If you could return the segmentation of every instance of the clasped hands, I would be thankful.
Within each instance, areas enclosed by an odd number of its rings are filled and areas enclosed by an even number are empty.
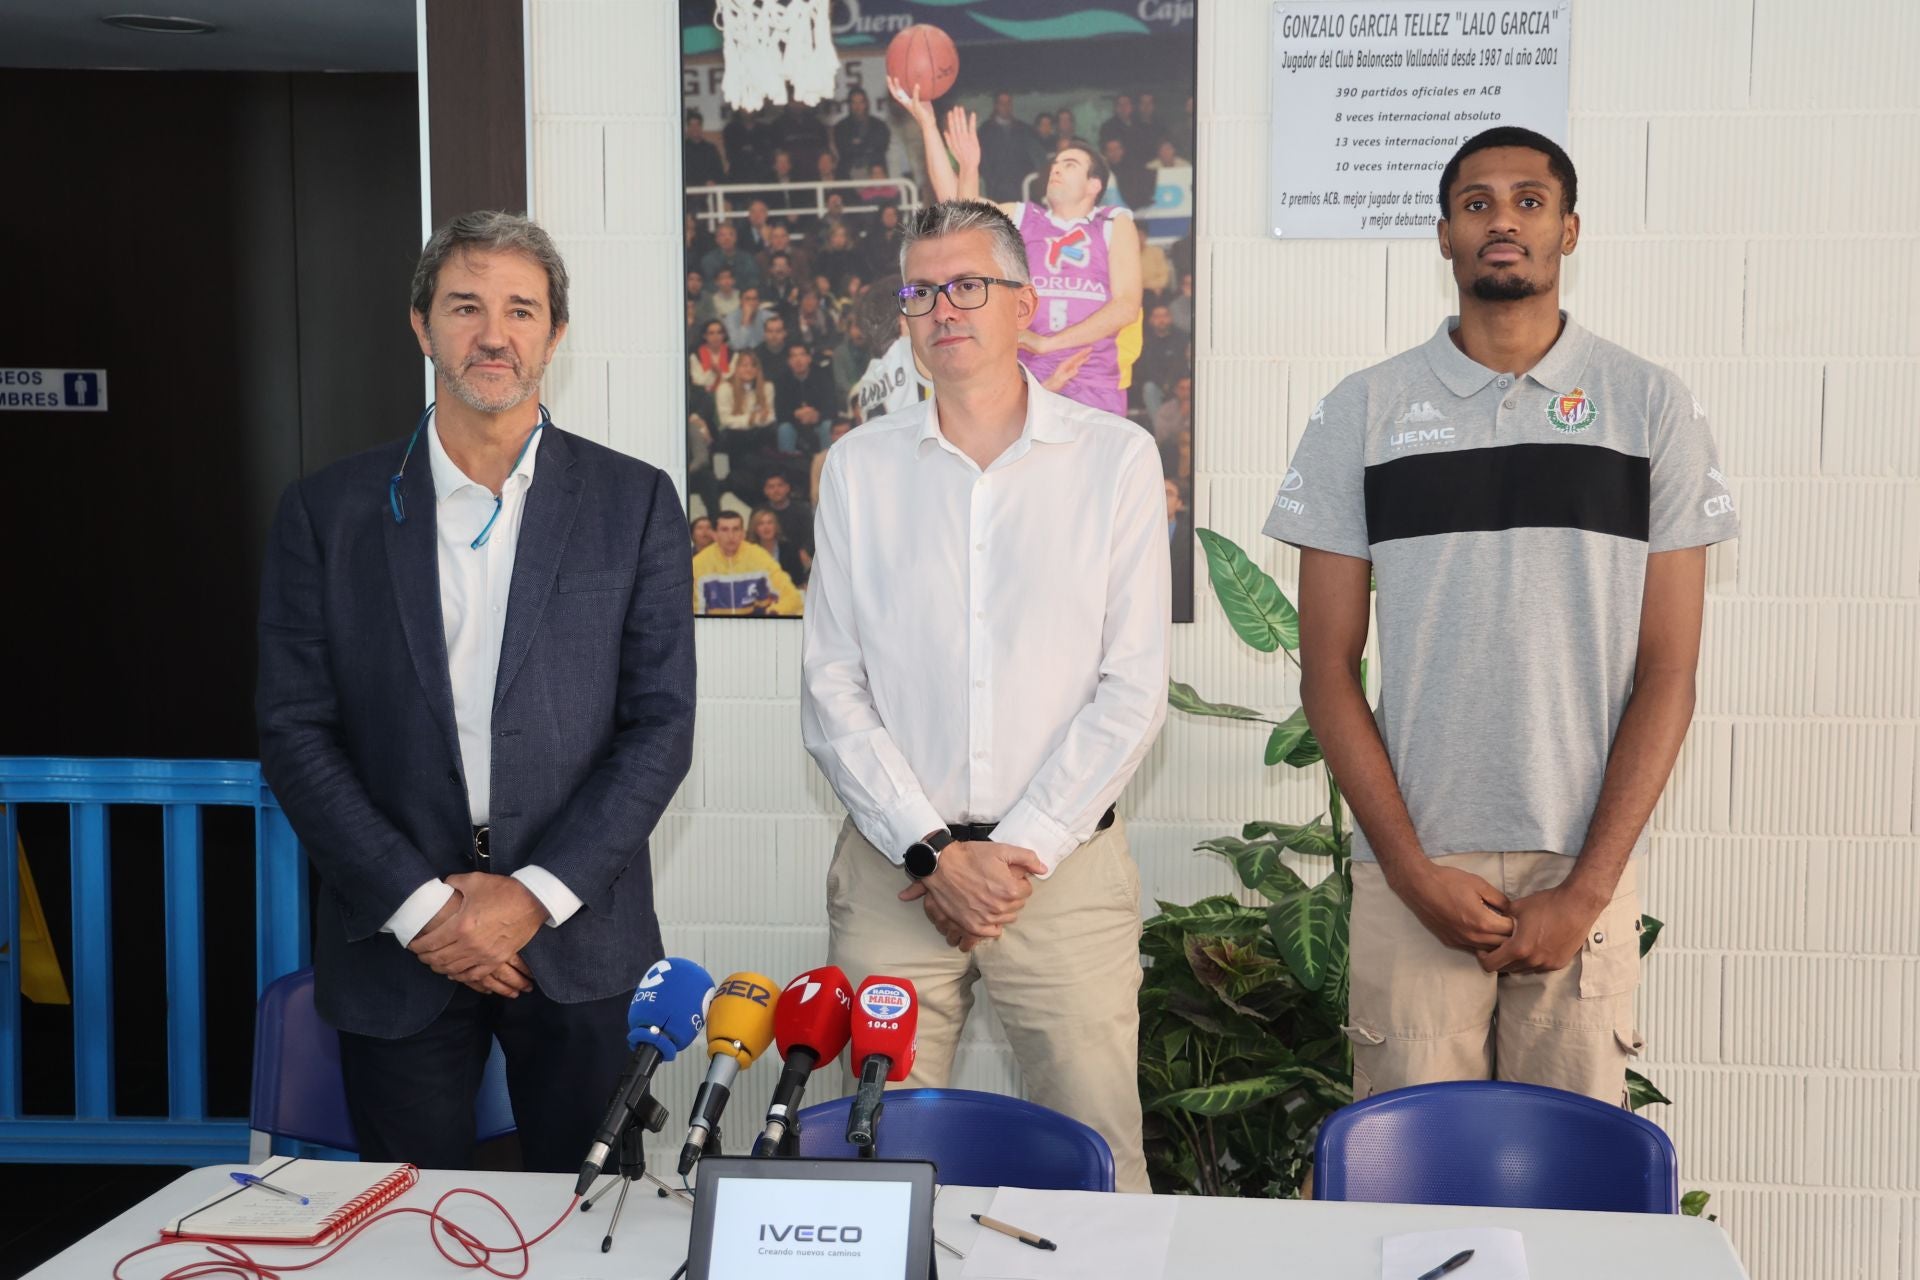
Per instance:
[[[1464,870],[1428,863],[1393,888],[1428,929],[1446,945],[1475,953],[1482,970],[1491,973],[1536,974],[1567,969],[1580,950],[1589,929],[1605,905],[1570,882],[1512,900],[1485,879]]]
[[[1012,924],[1032,893],[1032,877],[1047,875],[1047,868],[1030,849],[987,841],[951,843],[941,854],[935,872],[898,893],[900,901],[920,901],[927,918],[951,946],[968,953],[987,939],[998,937]]]
[[[432,970],[479,992],[513,998],[534,988],[529,970],[519,953],[548,917],[547,909],[524,884],[510,876],[474,872],[448,876],[445,881],[455,892],[407,947]]]

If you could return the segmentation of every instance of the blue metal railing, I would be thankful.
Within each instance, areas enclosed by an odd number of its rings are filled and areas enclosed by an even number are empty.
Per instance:
[[[210,805],[252,808],[254,815],[256,994],[274,979],[307,963],[309,934],[305,864],[296,838],[254,761],[132,760],[0,757],[0,849],[4,849],[4,874],[0,874],[0,938],[9,944],[0,962],[0,1161],[201,1164],[244,1161],[248,1148],[248,1119],[206,1115],[202,809]],[[108,811],[110,805],[151,805],[162,809],[167,1020],[168,1114],[163,1117],[116,1116],[113,1081],[113,941]],[[23,1115],[18,878],[14,869],[19,804],[62,804],[70,813],[75,1106],[71,1116]]]

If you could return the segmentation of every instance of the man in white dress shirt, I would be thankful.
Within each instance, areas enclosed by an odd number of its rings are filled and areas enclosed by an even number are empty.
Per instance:
[[[1139,879],[1112,807],[1165,721],[1170,586],[1162,470],[1151,436],[1123,419],[1045,390],[1019,365],[1019,339],[1037,306],[1018,229],[991,203],[952,200],[925,208],[904,230],[900,299],[915,352],[932,380],[933,398],[867,423],[831,448],[822,474],[813,576],[804,627],[803,740],[849,811],[827,881],[832,960],[855,978],[877,972],[911,979],[920,994],[918,1061],[909,1085],[944,1086],[977,981],[983,979],[1035,1100],[1098,1129],[1113,1150],[1119,1189],[1147,1192],[1137,1078]]]

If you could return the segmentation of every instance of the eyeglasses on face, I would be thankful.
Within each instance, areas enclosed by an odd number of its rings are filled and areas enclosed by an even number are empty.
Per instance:
[[[960,309],[976,309],[984,305],[989,295],[990,286],[996,284],[1012,288],[1023,288],[1023,282],[982,276],[964,276],[941,285],[907,284],[897,290],[901,314],[911,317],[922,316],[932,311],[938,294],[945,293],[953,307]]]

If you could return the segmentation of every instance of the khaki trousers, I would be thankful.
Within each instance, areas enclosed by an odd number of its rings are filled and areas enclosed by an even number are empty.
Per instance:
[[[910,883],[904,872],[873,847],[849,820],[843,827],[828,876],[829,957],[855,984],[876,973],[912,981],[920,999],[917,1063],[903,1087],[944,1087],[949,1079],[961,1031],[974,1002],[974,984],[983,979],[1034,1102],[1080,1120],[1102,1134],[1113,1153],[1118,1191],[1149,1193],[1142,1143],[1142,1113],[1137,1079],[1140,883],[1120,821],[1075,850],[1047,880],[1034,882],[1032,897],[1003,935],[965,954],[950,946],[926,919],[920,901],[900,902],[896,895]]]
[[[1627,863],[1612,900],[1592,926],[1573,962],[1564,970],[1543,974],[1488,974],[1472,953],[1444,946],[1391,890],[1377,864],[1354,862],[1349,1023],[1356,1099],[1415,1084],[1464,1079],[1498,1079],[1550,1086],[1618,1104],[1625,1101],[1625,1070],[1643,1044],[1633,1024],[1633,994],[1640,976],[1640,921],[1634,862]],[[1564,881],[1576,859],[1544,851],[1444,855],[1434,861],[1479,875],[1513,899],[1536,893]]]

